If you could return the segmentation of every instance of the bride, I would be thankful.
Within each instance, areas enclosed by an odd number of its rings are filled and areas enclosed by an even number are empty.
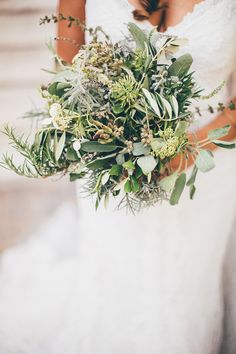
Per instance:
[[[236,212],[236,152],[216,151],[216,168],[206,175],[198,175],[199,191],[194,201],[189,201],[188,196],[184,195],[179,206],[173,207],[165,204],[154,207],[135,217],[121,212],[114,212],[112,206],[107,210],[94,211],[93,204],[90,200],[81,198],[78,186],[78,230],[76,240],[72,237],[73,227],[66,210],[57,213],[49,225],[42,230],[40,235],[31,238],[27,243],[6,252],[2,255],[0,278],[0,354],[189,354],[236,354],[236,280],[235,276],[236,256],[236,238],[234,227]],[[160,31],[189,38],[189,46],[184,49],[194,56],[194,68],[199,85],[210,92],[225,80],[226,84],[212,103],[227,102],[236,97],[236,2],[231,0],[168,0],[167,7],[155,0],[86,0],[61,0],[60,10],[63,14],[86,19],[87,25],[93,27],[100,25],[116,41],[126,32],[126,22],[134,21],[147,30],[158,24]],[[228,139],[236,137],[236,115],[226,111],[213,116],[207,114],[199,119],[196,135],[203,139],[209,130],[231,122],[232,126]],[[68,28],[66,22],[59,25],[59,36],[69,37],[82,44],[84,34],[76,28]],[[75,53],[70,43],[60,42],[58,52],[65,60],[70,61]]]

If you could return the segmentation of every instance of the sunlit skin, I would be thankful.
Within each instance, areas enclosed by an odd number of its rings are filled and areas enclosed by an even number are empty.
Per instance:
[[[236,111],[231,111],[227,109],[220,114],[211,122],[196,132],[194,137],[190,135],[190,139],[194,141],[195,139],[200,140],[206,139],[209,131],[228,124],[231,124],[231,128],[227,137],[224,137],[224,140],[233,140],[236,136]],[[166,19],[166,27],[173,26],[181,22],[184,16],[189,12],[193,11],[194,5],[205,0],[172,0],[166,1],[168,4],[168,9]],[[59,5],[58,12],[66,16],[70,15],[81,20],[83,22],[85,22],[85,0],[60,0]],[[73,39],[81,46],[84,42],[84,34],[82,30],[76,27],[68,28],[66,21],[61,21],[58,26],[58,37],[65,37]],[[58,41],[57,47],[58,53],[65,61],[70,62],[78,50],[72,43],[65,41]],[[149,21],[154,25],[158,25],[160,17],[160,12],[155,12],[150,16]],[[178,155],[171,163],[171,168],[174,170],[178,168],[180,164],[181,159]],[[138,0],[128,0],[134,7],[134,9],[138,9],[144,11]],[[213,144],[209,144],[204,147],[210,150],[215,150],[217,147]],[[188,161],[188,167],[190,167],[193,162],[191,158]],[[160,28],[160,31],[165,30]],[[236,104],[236,97],[234,101]]]

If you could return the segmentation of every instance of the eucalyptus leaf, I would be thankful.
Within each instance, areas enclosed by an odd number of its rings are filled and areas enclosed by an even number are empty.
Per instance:
[[[179,121],[176,127],[175,131],[175,135],[178,137],[182,136],[186,131],[189,125],[189,123],[185,121]]]
[[[55,156],[57,162],[60,158],[62,154],[65,144],[66,137],[66,133],[64,131],[63,133],[59,139],[55,150]]]
[[[218,140],[212,140],[212,144],[213,143],[219,147],[229,149],[234,149],[236,145],[235,144],[234,142],[230,142]]]
[[[165,143],[163,139],[161,138],[157,138],[153,139],[151,143],[151,147],[154,152],[158,152],[158,150],[160,150],[163,146]]]
[[[193,60],[192,56],[189,54],[185,54],[181,56],[169,67],[168,72],[169,76],[175,76],[181,79],[181,78],[187,74],[192,64]]]
[[[157,93],[156,95],[157,95],[159,99],[162,103],[162,105],[168,114],[169,118],[172,119],[172,108],[170,104],[164,97]]]
[[[195,182],[198,171],[198,169],[196,165],[194,165],[192,172],[189,179],[188,180],[186,184],[188,186],[190,186],[194,184]]]
[[[104,185],[109,181],[110,175],[108,171],[106,172],[102,175],[101,181],[102,185]]]
[[[170,102],[172,106],[175,117],[177,118],[179,113],[179,107],[178,102],[175,96],[172,95],[170,98]]]
[[[86,152],[111,152],[115,150],[116,150],[117,147],[115,145],[111,144],[102,144],[98,142],[92,141],[87,141],[82,143],[81,144],[81,149]]]
[[[213,169],[215,166],[214,160],[211,153],[209,151],[205,150],[199,150],[199,152],[196,159],[196,162],[195,162],[198,169],[202,172],[207,172]]]
[[[150,148],[146,146],[142,145],[144,144],[140,142],[136,143],[134,143],[133,146],[133,150],[132,152],[134,156],[146,155],[150,153]]]
[[[174,188],[171,195],[170,199],[170,203],[171,205],[175,205],[178,204],[180,198],[182,194],[185,187],[186,181],[186,174],[184,173],[182,173],[177,179],[175,183]]]
[[[140,167],[145,175],[147,175],[154,170],[157,164],[157,163],[154,157],[150,155],[146,156],[145,156],[138,158],[137,163]]]
[[[108,165],[111,159],[112,159],[112,154],[110,157],[110,155],[102,158],[98,158],[91,162],[86,165],[88,169],[93,170],[104,168],[109,166]]]
[[[176,181],[178,177],[178,175],[177,173],[173,173],[172,175],[165,177],[159,182],[159,186],[166,192],[168,193],[172,192],[173,189]]]
[[[221,128],[217,128],[213,130],[212,130],[208,133],[208,137],[212,142],[212,140],[216,140],[227,135],[228,134],[231,127],[230,125],[227,125]]]
[[[125,159],[124,154],[121,154],[121,153],[116,156],[116,161],[118,165],[122,165],[125,161]]]
[[[161,117],[161,113],[156,99],[155,96],[148,91],[144,88],[142,90],[147,100],[151,107],[151,108],[158,117]]]
[[[135,24],[131,22],[129,23],[128,24],[128,28],[131,34],[135,41],[138,48],[145,49],[145,43],[148,43],[148,39],[143,30],[142,30]]]
[[[191,185],[190,188],[190,199],[193,200],[195,195],[196,189],[195,185]]]

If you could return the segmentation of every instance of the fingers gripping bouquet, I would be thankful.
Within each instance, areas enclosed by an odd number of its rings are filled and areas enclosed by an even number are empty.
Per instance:
[[[16,136],[12,129],[6,127],[6,132],[16,149],[20,151],[25,158],[23,165],[16,166],[10,157],[5,156],[5,165],[19,174],[31,177],[45,177],[68,174],[71,181],[83,178],[85,190],[90,194],[96,194],[96,208],[102,199],[107,203],[110,195],[119,196],[119,207],[128,206],[133,211],[138,211],[145,207],[153,205],[158,201],[169,200],[172,205],[177,204],[186,184],[190,189],[190,195],[192,199],[195,191],[195,181],[198,169],[204,172],[214,168],[213,154],[201,148],[201,142],[189,140],[187,132],[194,119],[193,102],[201,98],[201,91],[197,86],[191,69],[192,61],[191,55],[175,56],[179,48],[185,41],[176,37],[163,35],[153,30],[147,35],[134,24],[129,24],[130,39],[113,44],[106,35],[102,41],[95,31],[93,32],[91,42],[83,46],[74,59],[71,66],[64,66],[61,62],[61,68],[48,86],[41,88],[41,93],[47,104],[32,144]],[[233,145],[218,139],[227,134],[229,126],[210,132],[208,140],[222,147],[233,147]],[[183,167],[190,158],[194,161],[193,171],[188,182]],[[179,168],[172,172],[171,162],[177,155],[181,156]]]

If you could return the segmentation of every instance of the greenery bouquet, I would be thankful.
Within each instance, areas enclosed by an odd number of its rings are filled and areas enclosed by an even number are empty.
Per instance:
[[[98,29],[91,32],[91,41],[80,49],[71,66],[66,65],[58,58],[60,66],[49,85],[41,86],[41,94],[46,103],[46,110],[38,114],[32,114],[40,121],[33,142],[15,134],[14,129],[6,127],[5,131],[14,147],[22,154],[25,160],[21,165],[16,165],[11,156],[5,155],[3,165],[21,175],[29,177],[47,177],[57,175],[69,175],[71,181],[84,178],[84,188],[89,195],[96,194],[96,208],[103,201],[107,203],[110,195],[119,196],[118,207],[128,206],[132,211],[138,211],[161,200],[169,200],[171,205],[177,204],[186,185],[190,190],[190,198],[193,198],[195,191],[195,181],[198,170],[206,172],[214,167],[213,153],[203,148],[209,141],[221,147],[233,148],[234,144],[218,140],[229,133],[229,125],[210,132],[207,139],[202,142],[189,138],[188,131],[196,116],[196,109],[193,110],[193,103],[201,99],[201,90],[197,85],[191,67],[193,61],[190,53],[177,57],[178,48],[185,44],[185,40],[173,36],[163,35],[154,30],[147,34],[132,23],[128,23],[130,37],[118,43],[114,43]],[[185,172],[189,159],[193,159],[193,170],[188,180]],[[179,168],[173,170],[170,163],[177,155],[180,156]]]

